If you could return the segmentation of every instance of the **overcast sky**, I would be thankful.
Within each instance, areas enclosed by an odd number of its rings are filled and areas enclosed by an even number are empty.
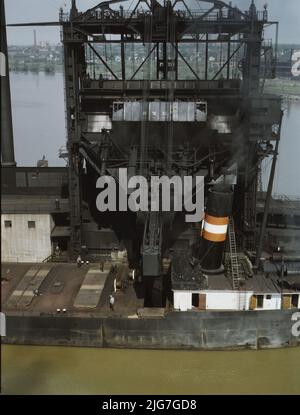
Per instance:
[[[57,21],[59,8],[62,7],[66,10],[70,7],[71,0],[5,0],[6,10],[6,17],[7,23],[13,23],[43,21]],[[279,43],[299,43],[300,35],[300,0],[256,0],[255,2],[260,9],[266,1],[269,7],[269,16],[271,20],[277,20],[280,22]],[[33,43],[33,28],[8,28],[8,40],[9,44],[29,45]],[[38,41],[49,41],[56,44],[60,39],[58,28],[44,28],[36,27]],[[78,9],[82,11],[97,4],[101,0],[77,0]],[[232,3],[245,11],[249,6],[251,0],[233,0]],[[196,8],[197,0],[185,0],[191,9]],[[132,2],[132,0],[126,2],[129,6]],[[126,3],[124,7],[126,10]]]

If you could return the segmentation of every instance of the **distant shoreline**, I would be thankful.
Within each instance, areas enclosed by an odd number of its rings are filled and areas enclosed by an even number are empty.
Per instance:
[[[17,68],[11,67],[10,69],[10,73],[21,73],[25,74],[32,73],[32,74],[45,73],[53,74],[58,73],[62,73],[63,71],[63,67],[62,65],[58,65],[53,68],[51,67],[52,68],[41,67],[37,69],[38,68]]]

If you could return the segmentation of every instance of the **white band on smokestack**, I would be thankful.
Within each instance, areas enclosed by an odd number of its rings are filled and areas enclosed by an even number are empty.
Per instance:
[[[208,214],[205,214],[205,217],[203,223],[202,229],[201,236],[205,239],[212,242],[222,242],[226,240],[227,230],[229,219],[228,217],[218,217],[212,216]]]

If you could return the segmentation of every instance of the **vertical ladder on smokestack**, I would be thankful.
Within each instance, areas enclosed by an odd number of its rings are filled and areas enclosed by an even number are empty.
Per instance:
[[[235,239],[234,222],[233,217],[229,218],[228,234],[230,253],[231,274],[232,276],[232,285],[234,290],[238,290],[239,288],[240,273],[239,264],[237,253],[236,238]]]

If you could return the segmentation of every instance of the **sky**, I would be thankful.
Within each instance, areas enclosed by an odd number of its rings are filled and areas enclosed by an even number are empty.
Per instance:
[[[14,23],[42,21],[57,21],[59,8],[62,7],[66,10],[69,10],[71,0],[5,0],[6,10],[6,23]],[[259,9],[267,2],[269,10],[269,18],[276,21],[278,20],[280,24],[279,35],[279,43],[299,43],[300,37],[300,0],[256,0],[255,2]],[[18,45],[28,45],[33,44],[33,28],[8,28],[8,43]],[[58,43],[60,40],[59,28],[53,28],[47,27],[43,28],[37,27],[36,29],[38,41],[50,41],[50,43]],[[101,0],[77,0],[78,10],[83,11],[97,4]],[[248,9],[251,0],[233,0],[232,4],[237,6],[243,10]],[[195,9],[197,4],[197,0],[185,0],[191,9]],[[126,10],[134,0],[129,0],[123,5]]]

